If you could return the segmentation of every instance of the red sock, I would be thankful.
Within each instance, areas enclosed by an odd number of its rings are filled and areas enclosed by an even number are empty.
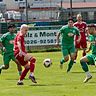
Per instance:
[[[34,58],[33,57],[30,61],[30,72],[34,72],[36,59]]]
[[[20,77],[20,80],[23,80],[28,72],[30,70],[25,68],[22,73]]]

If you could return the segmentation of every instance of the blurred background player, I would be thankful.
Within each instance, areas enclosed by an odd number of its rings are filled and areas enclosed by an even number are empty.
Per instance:
[[[83,19],[82,18],[81,14],[77,14],[77,22],[74,23],[74,27],[75,26],[79,29],[81,37],[81,39],[79,43],[77,42],[78,36],[75,37],[75,41],[76,53],[75,59],[74,63],[76,63],[77,56],[78,52],[78,49],[82,49],[83,51],[82,56],[85,56],[86,55],[86,51],[85,53],[87,47],[86,34],[86,26],[87,26],[85,22],[81,20]]]
[[[59,40],[60,34],[62,39],[61,40],[61,48],[63,55],[63,57],[60,62],[60,66],[61,70],[63,67],[63,63],[67,62],[69,59],[69,55],[70,57],[70,63],[69,61],[67,72],[69,72],[73,65],[75,58],[75,52],[74,37],[76,35],[78,35],[77,43],[78,42],[79,44],[80,40],[80,33],[78,29],[78,27],[77,29],[74,25],[73,27],[73,23],[74,23],[72,18],[71,17],[68,21],[68,25],[63,26],[60,30],[57,35],[57,42],[56,42],[58,46],[59,44]]]
[[[34,76],[34,72],[36,59],[28,54],[25,49],[24,36],[27,34],[28,30],[28,26],[26,24],[22,24],[24,25],[21,25],[20,30],[17,34],[15,39],[14,42],[14,51],[15,57],[20,63],[24,68],[24,69],[18,81],[17,85],[23,85],[23,80],[26,75],[30,69],[30,71],[29,80],[30,78],[33,83],[37,83]]]
[[[90,46],[88,50],[85,51],[88,52],[91,50],[92,50],[92,53],[90,54],[85,55],[87,56],[82,57],[80,61],[82,68],[86,74],[86,77],[83,82],[85,83],[89,81],[87,80],[89,80],[93,77],[92,76],[89,71],[88,66],[88,65],[92,65],[96,66],[95,64],[96,56],[96,26],[92,24],[91,24],[87,26],[89,27],[88,28],[87,31],[89,35],[90,33],[88,40],[89,38],[90,44]]]
[[[4,64],[0,66],[0,75],[3,68],[4,69],[8,69],[9,67],[9,63],[11,60],[11,59],[17,64],[18,72],[19,70],[19,75],[21,75],[22,70],[21,66],[17,60],[15,59],[14,54],[13,48],[14,46],[14,39],[16,35],[15,33],[14,33],[16,29],[14,24],[10,24],[8,27],[8,31],[10,31],[6,33],[1,36],[0,40],[0,44],[2,48],[3,54],[2,53],[3,57],[3,60]]]

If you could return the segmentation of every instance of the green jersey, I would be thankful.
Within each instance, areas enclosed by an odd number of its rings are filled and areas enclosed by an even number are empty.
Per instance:
[[[61,42],[62,47],[63,46],[66,45],[70,45],[74,44],[74,36],[76,35],[80,36],[80,34],[79,29],[74,26],[71,28],[67,25],[65,26],[64,26],[60,29],[61,39],[62,37]]]
[[[13,33],[8,32],[4,34],[3,34],[0,39],[0,43],[1,41],[6,50],[5,53],[9,53],[14,51],[13,50],[14,44],[13,46],[15,36],[17,36]]]
[[[89,38],[88,38],[91,43],[91,46],[92,54],[96,55],[96,35],[90,35]]]

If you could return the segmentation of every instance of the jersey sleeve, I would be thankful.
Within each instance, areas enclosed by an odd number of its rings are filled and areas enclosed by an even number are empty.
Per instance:
[[[6,36],[6,34],[5,34],[1,36],[0,41],[1,42],[3,42],[5,40]]]
[[[22,40],[22,36],[20,34],[17,39],[17,41],[21,41]]]
[[[58,31],[61,33],[63,33],[65,28],[65,26],[64,26]]]

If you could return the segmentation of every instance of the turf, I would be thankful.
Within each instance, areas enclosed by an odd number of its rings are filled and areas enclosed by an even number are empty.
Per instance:
[[[64,68],[61,70],[59,67],[59,63],[60,59],[62,56],[61,52],[51,52],[35,53],[31,53],[31,55],[35,56],[37,58],[35,74],[37,82],[38,82],[37,84],[33,84],[28,78],[28,74],[26,77],[24,81],[24,85],[23,86],[19,86],[15,84],[17,83],[19,77],[18,74],[16,66],[17,65],[13,62],[14,61],[10,62],[10,68],[7,70],[3,70],[1,75],[0,76],[0,96],[96,96],[96,68],[92,66],[89,66],[91,72],[93,76],[93,77],[89,82],[84,84],[83,81],[85,77],[85,73],[83,71],[79,62],[80,60],[81,54],[81,50],[79,53],[78,59],[76,65],[75,63],[71,71],[72,72],[67,73],[66,70],[67,70],[67,66],[68,62],[64,64]],[[51,67],[49,68],[45,68],[42,63],[45,58],[51,58],[53,63]],[[2,57],[0,54],[0,62],[2,65]]]

